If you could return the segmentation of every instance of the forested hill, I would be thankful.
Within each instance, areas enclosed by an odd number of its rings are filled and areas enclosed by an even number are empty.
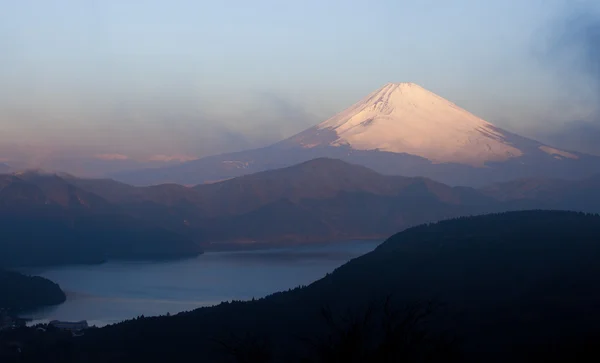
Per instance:
[[[69,351],[73,361],[90,362],[160,362],[187,362],[192,357],[209,362],[294,362],[306,357],[305,362],[378,362],[401,361],[409,362],[436,361],[446,362],[460,353],[464,359],[489,362],[530,361],[543,358],[538,354],[550,354],[556,358],[566,351],[568,359],[580,346],[564,346],[572,342],[582,345],[591,337],[600,337],[600,263],[600,216],[578,213],[554,211],[526,211],[456,219],[412,228],[393,236],[371,253],[353,260],[313,284],[255,301],[227,303],[169,317],[141,318],[89,332],[70,342]],[[446,344],[448,335],[457,339],[457,343]],[[51,356],[47,350],[43,356],[48,360]],[[421,303],[430,300],[437,304],[431,305]],[[399,360],[385,360],[391,356]]]
[[[65,294],[57,284],[44,278],[35,276],[28,276],[15,272],[0,269],[0,309],[12,311],[21,311],[46,306],[60,304],[66,300]]]

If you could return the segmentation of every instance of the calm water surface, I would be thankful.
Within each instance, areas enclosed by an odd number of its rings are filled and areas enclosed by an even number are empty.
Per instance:
[[[23,316],[33,319],[33,323],[44,322],[55,319],[72,321],[87,320],[92,325],[102,326],[143,315],[147,316],[177,313],[234,299],[239,300],[258,298],[279,291],[310,283],[322,277],[351,259],[373,250],[380,242],[353,241],[326,245],[297,247],[257,251],[207,253],[193,259],[164,262],[111,262],[100,265],[82,265],[33,270],[26,272],[43,276],[59,284],[67,294],[67,301],[61,305],[32,312]]]

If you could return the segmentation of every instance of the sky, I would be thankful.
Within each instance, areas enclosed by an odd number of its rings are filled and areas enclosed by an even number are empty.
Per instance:
[[[103,161],[120,160],[160,161],[183,160],[217,153],[268,145],[327,119],[388,82],[415,82],[500,127],[532,137],[592,149],[600,133],[599,103],[600,77],[600,6],[591,1],[563,0],[422,0],[418,1],[388,0],[357,1],[319,0],[288,1],[272,0],[169,0],[0,0],[0,161],[20,157],[35,165],[51,155],[93,157]]]

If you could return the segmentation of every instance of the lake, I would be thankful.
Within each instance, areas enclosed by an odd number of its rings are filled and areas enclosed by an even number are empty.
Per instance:
[[[45,277],[59,284],[67,295],[67,301],[61,305],[42,309],[23,315],[23,317],[33,319],[32,323],[45,323],[53,319],[71,321],[87,320],[90,325],[103,326],[142,315],[147,316],[173,314],[230,300],[243,300],[263,297],[272,293],[312,283],[351,259],[373,250],[382,241],[349,241],[317,246],[305,246],[253,251],[223,252],[206,253],[194,259],[160,262],[110,262],[99,265],[81,265],[35,269],[24,272]]]

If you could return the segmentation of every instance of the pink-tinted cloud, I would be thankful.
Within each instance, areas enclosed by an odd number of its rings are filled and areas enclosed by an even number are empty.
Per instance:
[[[115,153],[113,154],[108,153],[110,154],[96,154],[95,157],[96,159],[105,160],[127,160],[130,158],[126,155],[120,154]]]
[[[183,162],[197,159],[197,157],[195,157],[187,155],[168,155],[160,154],[158,155],[154,155],[149,158],[149,161],[172,162],[173,161]]]

